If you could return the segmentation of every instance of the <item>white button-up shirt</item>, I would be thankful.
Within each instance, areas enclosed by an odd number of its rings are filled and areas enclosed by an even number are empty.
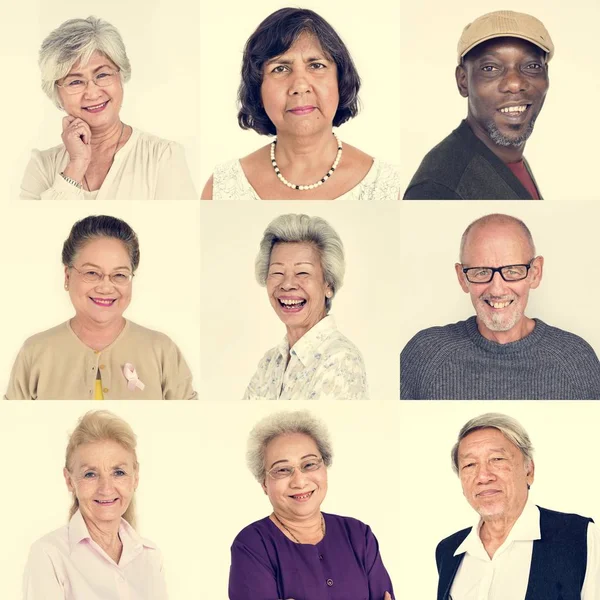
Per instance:
[[[451,600],[524,600],[527,592],[534,541],[541,539],[540,522],[540,513],[538,507],[529,500],[522,513],[510,531],[506,539],[490,559],[479,536],[482,520],[478,522],[455,552],[454,556],[466,553],[457,572],[451,588]],[[586,572],[580,600],[600,600],[600,528],[593,523],[589,523],[587,531],[587,557]]]
[[[119,536],[123,545],[121,557],[117,565],[91,537],[81,513],[77,511],[67,525],[45,536],[33,544],[24,573],[23,600],[168,600],[162,565],[162,556],[154,544],[140,537],[128,523],[122,519],[119,531]]]
[[[361,354],[354,344],[338,331],[332,316],[326,316],[300,338],[290,349],[287,337],[276,347],[268,351],[261,360],[244,396],[244,399],[288,400],[364,400],[368,399],[368,392],[364,362]]]

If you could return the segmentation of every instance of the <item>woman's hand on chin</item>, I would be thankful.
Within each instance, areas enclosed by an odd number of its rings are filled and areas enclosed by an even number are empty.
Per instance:
[[[89,125],[81,119],[68,115],[62,119],[62,139],[67,151],[69,155],[69,162],[64,171],[65,175],[81,183],[92,158],[91,133]]]

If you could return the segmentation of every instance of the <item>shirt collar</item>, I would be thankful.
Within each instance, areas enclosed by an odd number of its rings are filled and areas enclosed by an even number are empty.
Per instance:
[[[541,539],[540,520],[539,508],[532,502],[528,499],[526,504],[521,514],[513,526],[505,540],[498,550],[499,553],[514,541],[533,541]],[[479,519],[465,539],[455,551],[454,556],[466,553],[489,561],[489,557],[480,538],[479,532],[484,520]]]
[[[139,535],[128,522],[121,518],[119,530],[119,534],[123,547],[122,557],[125,557],[131,553],[138,553],[145,547],[153,549],[157,547],[147,540],[142,539]],[[68,528],[69,553],[73,553],[82,541],[92,541],[90,534],[84,519],[78,509],[75,514],[71,517]]]
[[[297,357],[305,368],[314,360],[320,356],[318,349],[328,337],[329,337],[337,330],[333,316],[330,315],[323,318],[300,338],[290,349],[287,335],[282,341],[277,348],[282,357],[287,358],[288,353]]]

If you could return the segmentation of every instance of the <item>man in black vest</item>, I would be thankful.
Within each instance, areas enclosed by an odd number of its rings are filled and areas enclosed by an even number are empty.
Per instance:
[[[543,509],[528,500],[529,490],[534,480],[533,449],[527,432],[514,418],[498,413],[488,413],[473,419],[464,425],[452,450],[453,468],[460,478],[464,496],[480,517],[478,525],[458,532],[440,542],[436,550],[436,559],[439,576],[437,600],[499,599],[504,600],[597,600],[600,596],[600,530],[589,518]]]
[[[544,25],[536,18],[526,14],[509,11],[498,11],[481,16],[465,28],[458,44],[458,63],[455,74],[459,93],[468,100],[467,118],[446,138],[426,155],[405,192],[404,199],[543,199],[529,166],[523,155],[526,141],[532,133],[535,121],[542,108],[549,85],[548,64],[554,52],[554,45]]]

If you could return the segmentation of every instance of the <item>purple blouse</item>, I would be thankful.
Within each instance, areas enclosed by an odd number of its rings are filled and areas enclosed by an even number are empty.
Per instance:
[[[391,581],[380,556],[377,540],[368,526],[356,519],[323,513],[326,526],[326,536],[316,545],[295,543],[286,537],[268,517],[249,525],[238,534],[231,548],[231,563],[229,583],[229,599],[235,600],[383,600],[386,590],[394,597]]]

